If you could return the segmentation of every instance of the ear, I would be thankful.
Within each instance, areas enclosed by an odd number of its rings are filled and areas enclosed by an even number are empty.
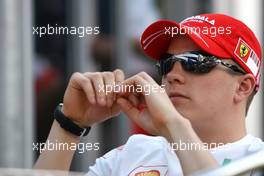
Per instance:
[[[255,88],[255,80],[253,76],[254,75],[249,74],[245,74],[247,75],[244,75],[240,77],[239,76],[238,84],[234,98],[235,103],[241,102],[242,101],[246,99],[248,98],[246,97],[249,97],[254,90]]]

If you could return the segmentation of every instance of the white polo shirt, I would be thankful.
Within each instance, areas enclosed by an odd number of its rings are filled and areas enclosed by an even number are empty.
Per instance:
[[[133,135],[128,139],[127,143],[123,146],[112,150],[104,155],[104,156],[97,159],[95,165],[90,167],[87,175],[92,176],[141,176],[145,175],[158,176],[174,176],[183,175],[179,160],[175,153],[172,149],[172,145],[168,143],[166,139],[162,137],[158,136],[157,137],[142,135]],[[264,142],[260,141],[262,140],[251,135],[247,135],[239,140],[214,149],[213,150],[209,150],[214,157],[220,165],[228,164],[228,163],[241,158],[255,152],[259,151],[264,148]]]

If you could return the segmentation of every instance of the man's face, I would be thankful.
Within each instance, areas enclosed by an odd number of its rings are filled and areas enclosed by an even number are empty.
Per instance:
[[[229,73],[226,68],[219,65],[217,66],[211,71],[209,73],[201,74],[192,73],[184,70],[179,62],[176,62],[171,70],[168,74],[163,77],[162,82],[165,86],[166,91],[175,107],[183,116],[187,118],[192,122],[201,122],[201,120],[205,120],[210,119],[210,122],[212,122],[211,120],[221,117],[233,107],[233,99],[234,93],[236,89],[237,84],[235,82],[237,78],[233,75]],[[195,43],[185,36],[178,36],[178,38],[174,39],[171,43],[168,49],[167,53],[172,54],[179,54],[190,51],[195,51],[200,50],[198,46]]]

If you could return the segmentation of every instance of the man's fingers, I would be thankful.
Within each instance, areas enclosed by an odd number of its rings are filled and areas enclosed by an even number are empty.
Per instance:
[[[128,92],[133,92],[137,94],[144,94],[148,93],[143,91],[147,91],[146,87],[149,87],[149,83],[144,79],[141,76],[137,75],[136,75],[130,78],[125,80],[122,84],[123,87],[125,87],[125,92],[121,92],[120,94],[121,96]]]
[[[125,77],[124,73],[121,69],[117,69],[113,71],[113,72],[115,76],[115,85],[119,86],[124,81]],[[114,97],[114,101],[116,101],[117,95],[115,92]]]
[[[78,90],[83,90],[88,100],[91,104],[95,104],[96,102],[95,98],[95,94],[92,84],[91,80],[83,75],[83,74],[77,72],[73,74],[71,80],[73,88],[74,88]]]
[[[113,103],[114,99],[114,93],[113,91],[115,83],[115,78],[113,73],[111,72],[103,72],[102,75],[103,73],[103,78],[105,87],[106,99],[106,103],[107,107],[111,107]]]
[[[138,75],[136,75],[132,77],[127,79],[124,81],[123,80],[123,85],[129,85],[140,86],[144,86],[148,84],[148,82]]]
[[[97,72],[93,73],[87,72],[83,74],[80,75],[82,75],[88,79],[84,82],[87,82],[86,88],[89,92],[93,92],[93,93],[89,99],[90,102],[93,103],[93,98],[91,97],[95,96],[97,104],[101,105],[102,106],[106,106],[111,107],[116,99],[116,94],[114,91],[116,83],[117,84],[122,84],[120,83],[124,81],[124,74],[122,70],[118,69],[114,70],[116,71],[110,72]],[[87,91],[87,95],[89,95],[89,94]]]
[[[129,93],[128,99],[133,105],[133,106],[137,107],[139,103],[139,99],[135,94],[131,93],[130,95]]]
[[[120,106],[122,110],[131,120],[136,122],[137,124],[139,114],[140,112],[137,108],[132,105],[133,104],[126,99],[124,98],[118,98],[117,101],[118,105]]]
[[[125,77],[124,73],[121,69],[117,69],[113,71],[113,72],[115,76],[115,82],[116,84],[120,84],[124,81]]]
[[[148,82],[152,84],[157,84],[151,76],[145,72],[140,72],[138,75],[144,79]]]
[[[96,94],[97,103],[102,106],[105,106],[106,104],[106,102],[105,87],[102,75],[100,73],[96,72],[97,73],[93,73],[90,77],[90,78],[92,81],[93,86],[95,90]]]
[[[96,99],[95,93],[93,89],[92,83],[90,79],[86,78],[86,81],[82,83],[85,85],[83,86],[87,97],[90,103],[92,104],[96,104],[96,100],[95,97]]]

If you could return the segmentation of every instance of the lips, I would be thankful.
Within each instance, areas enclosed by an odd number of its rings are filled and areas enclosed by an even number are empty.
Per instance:
[[[190,99],[185,95],[184,94],[177,92],[171,92],[168,94],[170,99],[172,100],[170,101],[176,101],[184,99]]]
[[[169,97],[183,97],[187,98],[185,95],[177,92],[170,92],[169,95]]]

